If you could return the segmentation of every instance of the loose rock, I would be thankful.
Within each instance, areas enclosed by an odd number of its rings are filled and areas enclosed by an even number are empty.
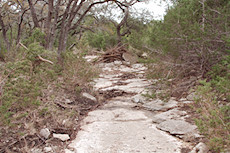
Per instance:
[[[46,147],[45,146],[44,151],[47,153],[52,151],[52,148],[50,147]]]
[[[93,101],[97,101],[97,99],[93,96],[87,93],[83,93],[82,96],[89,99]]]
[[[31,151],[31,153],[42,153],[43,152],[42,149],[36,148],[32,148]]]
[[[123,63],[120,61],[114,61],[114,64],[117,65],[121,65]]]
[[[157,124],[157,128],[161,129],[161,130],[169,132],[170,134],[177,135],[181,135],[189,133],[195,130],[196,128],[196,126],[195,125],[191,125],[191,124],[185,121],[179,120],[168,120],[163,122],[158,125]]]
[[[204,143],[201,142],[197,144],[190,153],[208,153],[209,149],[208,148]]]
[[[59,139],[63,141],[66,141],[70,139],[69,135],[67,134],[57,134],[53,133],[53,137]]]
[[[46,139],[50,136],[50,132],[48,128],[45,128],[40,130],[40,135]]]
[[[144,97],[138,94],[139,95],[135,95],[132,99],[133,102],[138,103],[143,103],[145,99],[144,98]]]
[[[183,119],[183,116],[187,115],[186,114],[186,112],[185,111],[181,111],[176,108],[174,109],[172,109],[168,111],[164,112],[158,114],[153,117],[153,123],[158,123],[158,124],[167,120],[174,119]]]
[[[173,108],[177,106],[177,102],[173,100],[171,100],[167,102],[163,102],[162,100],[159,99],[143,104],[143,107],[148,110],[153,111],[166,111]]]
[[[75,152],[68,149],[65,149],[65,153],[75,153]]]

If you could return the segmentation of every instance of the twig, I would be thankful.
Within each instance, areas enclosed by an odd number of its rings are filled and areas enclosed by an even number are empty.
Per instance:
[[[56,105],[64,109],[68,108],[69,109],[74,109],[78,110],[78,107],[77,106],[73,106],[62,104],[58,102],[55,102]]]

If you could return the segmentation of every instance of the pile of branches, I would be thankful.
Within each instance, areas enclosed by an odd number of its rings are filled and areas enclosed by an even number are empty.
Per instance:
[[[118,46],[120,45],[116,46],[107,50],[106,52],[102,54],[100,58],[99,57],[98,62],[111,63],[109,62],[120,61],[124,61],[123,56],[122,58],[123,53],[124,53],[128,52],[124,45],[120,46]]]

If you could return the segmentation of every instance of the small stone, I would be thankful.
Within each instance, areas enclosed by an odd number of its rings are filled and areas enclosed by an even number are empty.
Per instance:
[[[65,153],[76,153],[68,149],[65,149]]]
[[[50,147],[45,147],[44,150],[46,152],[51,152],[52,150],[52,148]]]
[[[68,104],[74,103],[73,102],[73,101],[69,99],[65,99],[65,103]]]
[[[31,151],[31,153],[43,153],[42,149],[36,148],[32,148]]]
[[[148,56],[149,55],[145,52],[141,55],[143,58],[147,58]]]
[[[89,99],[93,101],[97,101],[97,99],[93,96],[87,93],[83,93],[82,96]]]
[[[132,99],[133,102],[138,103],[143,103],[144,99],[141,95],[135,95]]]
[[[209,149],[208,148],[204,143],[201,142],[197,144],[190,153],[208,153]]]
[[[199,98],[199,96],[194,92],[190,93],[187,97],[186,96],[187,100],[191,101],[195,101],[194,100]]]
[[[121,65],[123,63],[120,61],[114,61],[114,64],[117,65]]]
[[[67,134],[57,134],[53,133],[53,137],[59,139],[63,141],[66,141],[70,139],[69,135]]]
[[[50,132],[48,128],[45,128],[40,130],[40,135],[46,139],[50,136]]]

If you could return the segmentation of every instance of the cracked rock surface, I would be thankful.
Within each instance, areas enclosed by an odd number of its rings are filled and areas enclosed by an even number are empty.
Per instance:
[[[131,93],[133,94],[114,97],[106,101],[106,104],[97,109],[89,113],[87,117],[81,122],[81,129],[78,133],[75,140],[72,141],[66,150],[66,152],[89,153],[136,153],[134,152],[149,153],[157,152],[160,153],[177,153],[181,152],[181,149],[185,147],[192,148],[191,144],[185,142],[181,139],[170,134],[169,133],[183,135],[196,129],[196,127],[184,121],[183,117],[186,115],[186,112],[180,111],[176,108],[178,102],[172,99],[167,103],[158,100],[150,101],[145,100],[141,95],[148,93],[148,87],[152,85],[152,82],[144,78],[144,75],[139,75],[145,73],[146,67],[141,64],[134,64],[130,66],[126,66],[121,63],[114,61],[116,62],[104,64],[106,63],[98,64],[102,68],[102,72],[99,78],[94,81],[94,90],[108,91],[114,89],[121,90],[127,93]],[[122,77],[129,73],[137,77]]]

